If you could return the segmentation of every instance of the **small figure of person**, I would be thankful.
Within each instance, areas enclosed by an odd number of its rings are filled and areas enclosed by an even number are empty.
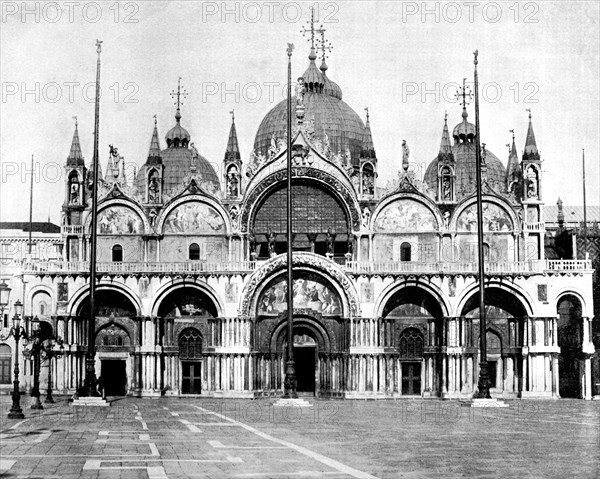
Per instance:
[[[105,389],[103,380],[102,376],[99,376],[97,382],[98,390],[101,395],[103,399],[106,399]]]

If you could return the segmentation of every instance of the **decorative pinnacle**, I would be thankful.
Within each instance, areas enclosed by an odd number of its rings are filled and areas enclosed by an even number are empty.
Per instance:
[[[75,126],[77,129],[78,125],[78,120],[77,115],[75,115],[72,117],[75,121]]]
[[[229,113],[231,114],[232,118],[232,122],[235,122],[235,116],[234,109],[232,109]]]
[[[321,51],[321,57],[323,64],[328,56],[325,52],[331,52],[333,48],[330,42],[325,39],[325,33],[326,29],[321,25],[317,32],[321,34],[321,39],[316,41],[319,43],[319,48]]]
[[[157,114],[154,114],[153,117],[154,119],[154,123],[156,127],[157,124]]]
[[[445,112],[445,114],[444,119],[446,125],[447,123],[448,113],[446,109]]]
[[[474,65],[476,66],[478,63],[478,50],[477,50],[473,53],[474,55]]]
[[[292,54],[292,52],[294,49],[294,44],[292,43],[288,43],[287,50],[288,57],[291,58]]]
[[[526,111],[530,114],[528,116],[531,121],[532,116],[531,112],[531,108],[528,108],[524,111]]]
[[[466,105],[470,103],[473,99],[473,95],[471,89],[466,86],[466,78],[463,78],[463,86],[459,88],[455,94],[455,98],[460,101],[461,96],[462,98],[462,103],[463,109],[466,109]]]
[[[515,138],[515,134],[514,129],[509,130],[510,133],[512,133],[512,139],[514,143]]]
[[[314,7],[311,7],[311,19],[305,23],[307,23],[310,25],[310,28],[305,27],[300,31],[304,37],[310,31],[310,35],[311,49],[314,49],[315,32],[314,23]]]
[[[366,107],[364,109],[366,113],[366,121],[369,122],[369,117],[370,119],[369,113],[369,109],[370,108]]]
[[[97,53],[100,54],[102,49],[102,45],[103,41],[97,39],[96,41]]]
[[[181,81],[182,77],[178,77],[178,85],[176,93],[174,90],[169,94],[174,98],[176,97],[176,102],[174,102],[174,105],[176,105],[179,111],[180,107],[183,103],[183,102],[180,97],[187,97],[188,93],[185,89],[182,92],[181,85]]]

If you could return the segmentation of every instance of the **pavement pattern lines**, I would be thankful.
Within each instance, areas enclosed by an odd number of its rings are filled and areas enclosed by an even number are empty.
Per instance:
[[[92,479],[275,478],[315,478],[344,479],[353,477],[376,478],[523,478],[600,478],[600,402],[568,401],[511,401],[511,407],[501,411],[473,411],[453,401],[313,401],[313,409],[301,411],[276,409],[269,401],[220,400],[195,398],[125,399],[114,400],[111,408],[79,410],[65,402],[50,405],[42,412],[23,407],[28,419],[16,421],[6,420],[10,397],[0,397],[0,477],[15,479]]]

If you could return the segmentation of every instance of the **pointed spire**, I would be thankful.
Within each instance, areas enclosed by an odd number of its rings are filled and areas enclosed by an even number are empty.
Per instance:
[[[365,134],[365,138],[363,142],[363,150],[361,156],[364,158],[376,158],[376,153],[374,147],[370,125],[370,119],[369,110],[367,106],[365,109],[366,115],[366,119],[364,132]]]
[[[564,225],[564,220],[563,203],[560,197],[559,197],[557,201],[558,212],[557,213],[557,221],[560,229],[562,229]]]
[[[538,152],[534,133],[532,124],[532,120],[531,109],[526,109],[529,113],[529,123],[527,135],[525,145],[525,153],[536,153]]]
[[[84,164],[84,160],[81,149],[78,131],[78,123],[77,118],[78,117],[74,116],[75,122],[75,129],[73,135],[72,142],[69,155],[67,159],[67,164],[70,166],[80,166]]]
[[[229,112],[232,116],[232,123],[230,129],[227,147],[224,158],[227,162],[227,160],[240,160],[241,157],[239,148],[237,135],[235,123],[235,118],[234,109]]]
[[[157,127],[157,116],[155,113],[154,118],[154,127],[148,155],[146,164],[158,164],[162,163],[159,139]]]
[[[452,149],[447,122],[448,115],[445,111],[444,124],[442,135],[439,152],[440,155],[452,155]]]
[[[509,156],[506,173],[506,186],[508,193],[515,192],[517,191],[514,185],[520,182],[521,176],[521,169],[519,163],[515,141],[514,129],[508,130],[512,135],[512,145],[506,145],[509,146]]]

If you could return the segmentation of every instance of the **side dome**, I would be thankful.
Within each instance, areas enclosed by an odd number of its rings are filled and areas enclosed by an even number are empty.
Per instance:
[[[352,165],[358,166],[361,153],[364,149],[366,140],[365,125],[359,115],[347,104],[341,98],[342,94],[339,86],[323,75],[315,65],[313,56],[309,56],[310,64],[303,77],[307,88],[304,98],[305,112],[305,123],[309,124],[314,118],[314,136],[324,141],[326,134],[331,148],[334,153],[350,151]],[[256,134],[254,144],[254,153],[267,155],[272,138],[285,138],[287,133],[287,100],[283,100],[267,113],[260,125]]]

